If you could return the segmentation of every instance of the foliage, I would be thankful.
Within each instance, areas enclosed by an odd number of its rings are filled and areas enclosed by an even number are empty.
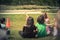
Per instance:
[[[60,0],[0,0],[0,4],[13,5],[46,5],[55,6],[59,6],[60,4]]]

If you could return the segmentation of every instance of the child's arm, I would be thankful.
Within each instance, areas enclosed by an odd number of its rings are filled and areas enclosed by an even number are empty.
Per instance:
[[[51,26],[53,24],[47,24],[45,25]]]
[[[23,26],[23,33],[25,29],[25,26]]]
[[[37,28],[36,30],[33,30],[33,32],[37,32]]]
[[[33,31],[33,32],[37,32],[37,27],[35,27]]]

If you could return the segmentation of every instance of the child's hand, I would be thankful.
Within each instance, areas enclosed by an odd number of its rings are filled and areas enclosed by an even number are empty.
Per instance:
[[[37,28],[36,30],[33,30],[33,32],[37,32]]]
[[[32,31],[35,32],[36,32],[36,30]]]

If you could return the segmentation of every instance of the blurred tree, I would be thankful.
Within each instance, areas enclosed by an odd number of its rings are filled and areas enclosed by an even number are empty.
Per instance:
[[[30,5],[28,4],[33,5],[44,5],[55,6],[59,6],[60,8],[60,0],[0,0],[0,6],[1,4],[10,5]]]

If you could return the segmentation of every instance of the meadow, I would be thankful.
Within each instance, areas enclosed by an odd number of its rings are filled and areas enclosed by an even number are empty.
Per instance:
[[[22,30],[23,27],[26,23],[26,15],[24,14],[0,14],[0,18],[3,17],[8,18],[9,17],[10,18],[10,22],[11,24],[10,29],[11,33],[9,37],[9,40],[54,40],[54,37],[50,36],[45,37],[41,38],[23,38],[19,35],[19,31]],[[54,20],[55,14],[53,12],[52,14],[48,14],[49,18],[50,18],[50,22],[53,23],[54,22],[53,18]],[[28,14],[28,15],[33,17],[34,19],[35,25],[37,21],[36,21],[38,16],[41,14]]]

